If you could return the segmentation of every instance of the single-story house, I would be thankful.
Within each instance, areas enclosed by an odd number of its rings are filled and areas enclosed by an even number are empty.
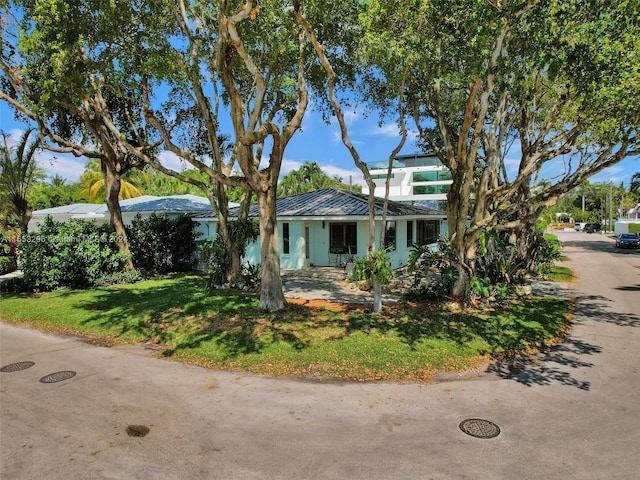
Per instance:
[[[189,214],[211,210],[211,206],[207,198],[189,194],[184,195],[162,196],[153,196],[147,195],[120,201],[124,225],[130,225],[135,216],[139,214],[145,219],[153,213],[160,214],[165,214],[170,218],[175,218],[182,214]],[[79,203],[34,211],[29,225],[29,231],[37,231],[39,223],[49,216],[55,221],[63,222],[72,218],[102,222],[108,222],[109,216],[106,204],[95,204]]]
[[[281,268],[298,269],[308,266],[343,266],[349,256],[357,257],[366,255],[367,248],[369,211],[367,195],[332,188],[279,198],[276,202],[277,225],[280,245]],[[389,254],[394,269],[406,265],[411,247],[416,243],[435,243],[446,228],[446,212],[406,204],[389,200],[386,222],[386,244],[393,246]],[[195,214],[191,218],[199,225],[195,228],[203,234],[199,239],[215,238],[218,219],[212,211]],[[244,263],[255,264],[260,262],[260,239],[247,247]],[[379,242],[383,208],[383,199],[375,198],[376,242]],[[250,207],[249,217],[258,218],[258,208],[255,204]],[[230,209],[230,218],[238,218],[238,207]]]

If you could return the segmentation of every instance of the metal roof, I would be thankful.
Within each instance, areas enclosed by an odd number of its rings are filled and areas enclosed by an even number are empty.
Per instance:
[[[146,196],[120,201],[122,213],[151,212],[161,213],[166,212],[189,212],[206,211],[211,210],[211,206],[207,198],[186,194],[188,195],[179,195],[159,197],[151,196]]]
[[[183,212],[187,213],[211,210],[211,206],[207,198],[201,197],[194,195],[187,194],[183,195],[161,196],[163,197],[146,195],[120,201],[121,209],[123,213],[151,212],[163,213],[176,212],[176,213]],[[33,215],[37,217],[49,215],[58,215],[87,216],[106,215],[108,211],[106,204],[95,204],[80,203],[50,208],[34,211]]]
[[[304,217],[308,218],[317,217],[365,217],[369,216],[368,201],[368,195],[334,188],[330,188],[276,199],[276,217]],[[386,215],[390,217],[405,216],[434,216],[445,217],[444,212],[394,201],[389,201]],[[383,199],[375,198],[375,216],[381,216],[383,208]],[[197,213],[192,217],[204,219],[217,217],[213,211]],[[258,217],[258,209],[256,204],[252,204],[249,213],[250,217]],[[229,214],[232,218],[238,216],[239,208],[231,208]]]
[[[79,204],[74,204],[43,209],[34,211],[33,215],[37,216],[42,215],[42,216],[51,215],[78,215],[101,214],[107,211],[105,204],[97,204],[77,203]]]

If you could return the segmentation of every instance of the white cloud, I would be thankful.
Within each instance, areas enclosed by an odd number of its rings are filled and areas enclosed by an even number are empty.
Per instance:
[[[73,182],[78,181],[84,170],[84,166],[88,159],[85,157],[76,157],[71,154],[61,154],[46,151],[36,154],[36,164],[43,169],[48,177],[52,177],[58,175],[68,181]]]
[[[294,170],[296,170],[300,168],[302,164],[303,163],[298,161],[287,159],[283,159],[282,165],[281,166],[280,177],[282,177],[286,175],[290,172]]]
[[[374,135],[381,135],[387,137],[395,138],[399,138],[400,132],[398,125],[394,123],[387,123],[380,126],[376,126],[370,133]],[[415,141],[418,137],[418,131],[410,128],[407,132],[407,141]]]
[[[189,169],[190,165],[183,159],[179,157],[172,152],[164,150],[159,153],[159,160],[162,165],[167,168],[180,172]]]
[[[343,111],[345,122],[347,126],[348,127],[352,126],[359,118],[359,114],[354,110],[345,110],[347,111]]]
[[[337,167],[330,165],[321,165],[322,170],[330,177],[337,176],[342,178],[343,183],[347,184],[352,183],[355,185],[359,185],[364,186],[365,184],[362,173],[359,169],[355,168],[351,169],[348,169]]]

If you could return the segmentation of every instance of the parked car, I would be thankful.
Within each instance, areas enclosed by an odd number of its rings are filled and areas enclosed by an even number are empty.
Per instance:
[[[578,222],[580,223],[575,223],[574,228],[575,231],[581,231],[583,230],[586,223],[582,222]]]
[[[616,239],[616,247],[621,248],[640,248],[640,238],[635,234],[627,233],[623,233],[618,235]]]
[[[583,226],[583,231],[587,233],[592,233],[597,232],[601,230],[601,225],[598,223],[585,223],[584,228]]]

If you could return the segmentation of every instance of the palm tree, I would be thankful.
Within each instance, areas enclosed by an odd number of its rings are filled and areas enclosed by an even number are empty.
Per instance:
[[[40,139],[29,142],[30,135],[35,130],[31,128],[24,132],[15,146],[9,146],[6,134],[0,133],[3,143],[0,147],[0,194],[6,198],[10,216],[15,220],[23,234],[27,233],[28,225],[32,212],[32,208],[27,199],[27,194],[36,170],[35,154],[40,148]]]
[[[636,193],[640,192],[640,172],[636,172],[631,178],[630,188],[630,192],[635,194]]]
[[[89,202],[93,202],[104,197],[105,180],[100,160],[89,160],[85,165],[85,170],[81,176],[80,181],[83,187],[79,194],[82,197],[87,198]],[[121,181],[119,196],[120,200],[138,197],[144,195],[138,186],[148,180],[147,172],[137,169],[133,169],[126,173]]]
[[[302,164],[298,170],[294,170],[288,173],[278,184],[278,196],[282,197],[299,193],[303,193],[332,187],[340,183],[343,180],[337,176],[331,177],[326,174],[316,162],[307,162]]]

